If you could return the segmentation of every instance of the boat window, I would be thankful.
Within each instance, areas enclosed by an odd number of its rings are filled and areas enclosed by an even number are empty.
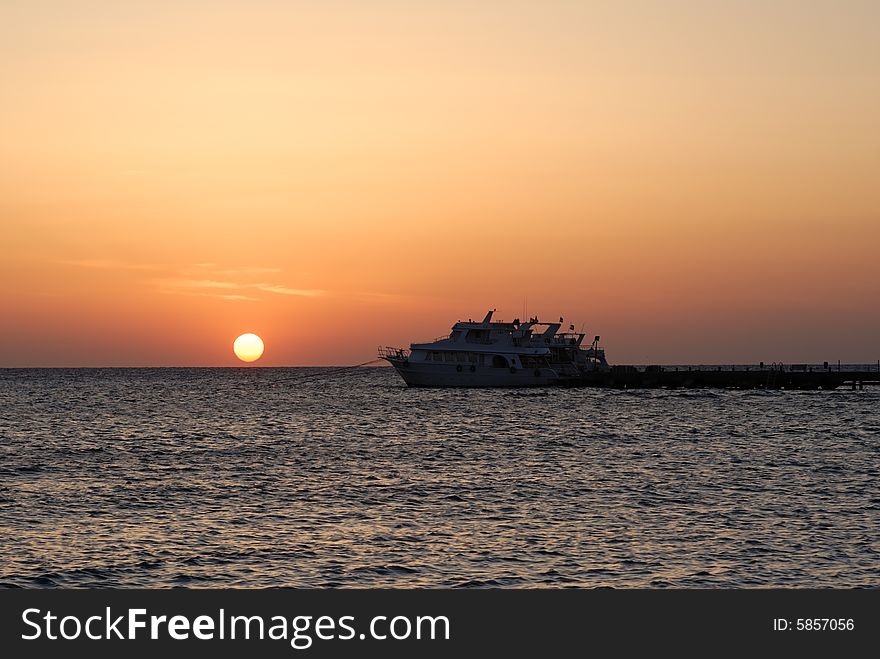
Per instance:
[[[433,352],[432,355],[433,361],[442,361],[442,358],[439,352]]]
[[[472,363],[476,363],[478,361],[478,357],[477,353],[470,352],[469,354],[468,352],[468,361]]]
[[[458,330],[451,332],[451,339],[454,341],[458,341],[459,338],[461,333],[459,330]]]
[[[461,362],[465,362],[468,361],[467,353],[463,352],[458,352],[457,355],[457,361]]]
[[[455,357],[454,353],[450,352],[445,352],[444,354],[444,358],[446,362],[451,362],[455,361]]]
[[[498,355],[494,355],[492,361],[492,366],[496,368],[506,368],[508,365],[507,361],[504,356]]]
[[[481,342],[483,338],[483,332],[480,330],[470,330],[466,336],[466,340],[469,342]]]

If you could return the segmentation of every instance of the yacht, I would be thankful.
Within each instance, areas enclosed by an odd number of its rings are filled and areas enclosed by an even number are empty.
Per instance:
[[[575,333],[573,324],[567,332],[558,332],[564,319],[560,318],[559,323],[540,323],[536,317],[520,325],[520,330],[526,329],[530,330],[530,341],[532,345],[540,345],[547,346],[551,353],[551,365],[559,374],[561,381],[582,376],[586,373],[598,371],[609,371],[610,367],[605,357],[604,349],[599,347],[600,336],[596,336],[588,348],[583,347],[585,333]],[[537,327],[546,327],[543,331],[539,333],[533,330]]]
[[[384,347],[379,349],[379,357],[389,362],[410,387],[530,387],[556,385],[576,381],[585,371],[607,368],[603,351],[598,346],[598,336],[589,349],[582,349],[583,335],[570,332],[558,333],[562,323],[541,323],[535,317],[526,322],[500,322],[492,320],[494,309],[480,321],[457,322],[452,326],[450,334],[426,343],[412,343],[409,348]]]

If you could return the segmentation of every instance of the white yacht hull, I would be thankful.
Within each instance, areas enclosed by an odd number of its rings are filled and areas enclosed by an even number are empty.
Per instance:
[[[410,387],[539,387],[557,384],[560,378],[556,371],[550,368],[526,369],[517,369],[513,372],[508,368],[500,368],[488,366],[472,366],[449,363],[421,363],[396,359],[387,359]]]

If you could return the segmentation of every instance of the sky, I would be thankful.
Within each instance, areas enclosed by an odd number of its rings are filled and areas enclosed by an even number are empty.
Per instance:
[[[847,1],[435,2],[380,0],[309,2],[282,1],[154,0],[150,2],[6,0],[0,4],[0,366],[236,366],[231,343],[240,333],[255,332],[266,342],[263,366],[353,364],[373,359],[377,345],[404,345],[445,334],[452,323],[497,308],[499,319],[538,315],[601,335],[611,363],[875,362],[880,351],[880,3]]]

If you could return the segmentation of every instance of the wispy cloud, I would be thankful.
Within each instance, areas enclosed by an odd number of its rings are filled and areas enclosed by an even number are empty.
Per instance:
[[[262,283],[246,283],[208,279],[170,278],[172,279],[159,279],[155,282],[165,290],[193,290],[208,289],[245,291],[249,290],[269,292],[277,294],[302,296],[311,297],[323,295],[325,291],[317,289],[297,289],[278,284]]]
[[[176,289],[160,289],[159,293],[170,295],[179,295],[201,297],[209,297],[227,300],[248,301],[258,301],[258,298],[237,294],[228,294],[204,292],[182,290]]]
[[[408,296],[395,293],[373,292],[354,292],[350,295],[361,299],[372,300],[388,300],[395,301]]]
[[[391,303],[398,303],[405,300],[412,301],[434,301],[447,300],[448,298],[431,295],[423,294],[416,295],[408,293],[393,293],[369,291],[353,291],[343,294],[350,299],[374,304]]]
[[[243,285],[235,282],[206,279],[172,278],[170,279],[159,279],[155,282],[163,287],[175,289],[179,288],[186,289],[201,289],[205,288],[212,289],[236,289],[243,288]]]
[[[216,275],[233,277],[240,276],[255,276],[259,275],[280,273],[282,270],[276,267],[250,266],[242,266],[229,268],[225,268],[216,263],[206,262],[202,263],[194,263],[191,267],[202,271],[206,270],[210,270],[211,274]]]
[[[228,269],[216,270],[215,274],[227,276],[250,276],[281,273],[281,268],[257,267],[246,267],[244,268]]]
[[[81,260],[70,260],[60,261],[61,264],[66,265],[94,269],[136,270],[159,270],[166,266],[159,264],[135,263],[115,260],[103,259],[83,259]]]
[[[325,295],[326,291],[319,289],[297,289],[279,285],[255,285],[253,286],[259,290],[284,295],[290,295],[312,297]]]
[[[281,268],[258,266],[241,266],[225,267],[213,262],[204,262],[194,263],[184,267],[144,263],[137,263],[108,259],[81,259],[60,262],[67,265],[85,268],[110,270],[165,271],[169,276],[153,278],[150,282],[164,294],[172,294],[211,297],[229,300],[256,301],[255,293],[260,292],[291,296],[314,297],[325,295],[326,291],[318,289],[307,289],[292,287],[280,282],[274,282],[265,275],[274,275],[282,272]],[[262,281],[247,281],[259,277]]]

